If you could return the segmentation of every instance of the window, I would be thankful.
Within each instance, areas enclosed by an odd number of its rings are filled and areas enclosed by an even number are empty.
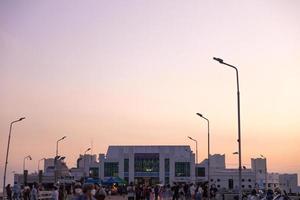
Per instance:
[[[99,168],[97,167],[93,167],[89,168],[89,177],[96,178],[100,177],[99,176]]]
[[[189,177],[190,175],[190,162],[176,162],[175,165],[175,177]]]
[[[129,172],[129,159],[127,158],[125,159],[124,160],[124,172]]]
[[[228,187],[229,189],[233,189],[233,185],[234,185],[233,179],[228,179]]]
[[[220,182],[220,179],[217,179],[217,182]]]
[[[251,182],[251,179],[248,179],[248,182]]]
[[[218,188],[220,188],[220,185],[217,185]]]
[[[107,177],[114,177],[118,176],[118,164],[120,163],[116,162],[105,162],[104,165],[104,176]]]
[[[205,167],[197,167],[196,170],[196,176],[199,177],[205,177]]]
[[[248,185],[248,188],[252,188],[252,185]]]
[[[124,177],[124,182],[125,180],[126,184],[129,184],[129,177]]]
[[[165,172],[170,172],[170,160],[171,159],[167,158],[165,160]]]
[[[136,155],[135,153],[134,164],[135,172],[159,172],[159,154],[155,153],[137,153]]]
[[[242,185],[242,189],[243,188],[246,186]]]
[[[170,181],[169,178],[170,177],[165,177],[165,185],[168,185]]]
[[[212,182],[215,180],[213,179],[209,180]]]
[[[243,182],[246,180],[242,179],[242,183]]]

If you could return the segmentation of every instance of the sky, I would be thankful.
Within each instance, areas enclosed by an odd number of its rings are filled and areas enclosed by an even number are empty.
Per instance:
[[[246,1],[230,0],[226,1],[202,0],[184,1],[180,0],[152,1],[139,0],[85,1],[0,1],[0,174],[3,174],[9,127],[10,122],[21,117],[27,117],[24,121],[14,124],[8,163],[8,182],[12,182],[13,171],[21,173],[24,156],[32,155],[33,161],[26,161],[26,168],[31,172],[37,171],[38,159],[54,156],[56,141],[63,136],[68,137],[59,143],[59,154],[65,155],[68,167],[74,167],[78,156],[91,146],[94,154],[105,153],[109,145],[190,145],[195,152],[195,143],[186,137],[190,136],[198,140],[199,162],[207,156],[207,123],[194,113],[199,112],[210,119],[211,131],[211,153],[225,154],[227,167],[237,167],[238,157],[231,153],[237,151],[237,117],[236,82],[234,70],[214,61],[211,57],[221,57],[225,61],[238,67],[240,78],[241,104],[242,164],[250,168],[250,159],[264,155],[268,161],[268,171],[277,172],[300,173],[300,106],[300,78],[300,2],[296,0],[256,0]]]

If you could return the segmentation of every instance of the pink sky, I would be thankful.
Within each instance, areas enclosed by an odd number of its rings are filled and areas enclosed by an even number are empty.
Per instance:
[[[194,150],[194,143],[186,138],[189,135],[199,140],[199,160],[204,159],[207,153],[206,123],[194,114],[199,111],[211,120],[212,153],[226,153],[228,167],[237,167],[237,157],[231,153],[237,150],[236,84],[234,71],[213,61],[212,56],[221,57],[226,61],[239,67],[240,76],[243,156],[243,164],[249,166],[251,158],[262,154],[267,157],[269,172],[300,172],[300,133],[300,91],[300,50],[299,1],[259,1],[179,1],[175,0],[163,1],[119,1],[0,1],[0,8],[0,159],[0,174],[3,174],[8,132],[10,122],[24,115],[27,119],[15,125],[12,137],[8,171],[9,180],[12,180],[12,171],[21,172],[23,159],[29,153],[34,159],[26,164],[31,173],[36,170],[38,159],[55,155],[55,141],[66,134],[67,139],[61,143],[60,153],[67,156],[67,162],[70,167],[74,166],[76,158],[88,148],[93,139],[93,153],[105,153],[108,145],[189,144]]]

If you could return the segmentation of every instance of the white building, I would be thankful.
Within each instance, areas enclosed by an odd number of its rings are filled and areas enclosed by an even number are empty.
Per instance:
[[[210,156],[210,180],[209,180],[211,185],[215,185],[217,189],[233,191],[238,190],[239,184],[239,171],[238,169],[226,168],[225,161],[225,154],[221,155],[222,154],[215,154]],[[252,169],[242,169],[242,188],[246,190],[250,190],[254,188],[255,186],[255,175]],[[200,163],[200,164],[196,165],[196,182],[203,182],[208,180],[207,167],[207,158]]]
[[[154,184],[158,183],[165,184],[171,184],[174,182],[195,182],[195,155],[191,150],[190,146],[109,146],[108,150],[106,155],[102,154],[100,156],[100,178],[104,180],[110,177],[120,177],[129,183],[131,182],[135,183]]]
[[[268,189],[272,189],[273,190],[278,187],[280,187],[279,182],[280,184],[279,180],[280,182],[279,178],[280,174],[279,173],[275,173],[271,172],[273,173],[268,173],[267,181],[268,185]]]
[[[266,182],[268,182],[268,178],[267,165],[266,158],[252,158],[251,161],[251,167],[255,175],[255,182],[258,188],[263,189],[265,189],[266,185]]]
[[[282,190],[284,190],[289,193],[296,193],[300,192],[298,186],[298,175],[296,174],[280,174],[279,177],[279,185]]]
[[[85,155],[80,155],[78,159],[77,160],[77,167],[75,168],[71,168],[70,170],[72,177],[73,175],[75,180],[79,180],[84,177],[100,178],[99,177],[99,162],[97,162],[97,160],[96,155],[84,154]]]

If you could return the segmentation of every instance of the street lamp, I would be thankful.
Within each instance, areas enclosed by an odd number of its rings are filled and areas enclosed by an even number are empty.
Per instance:
[[[26,159],[32,160],[32,158],[29,154],[28,156],[24,157],[23,162],[23,173],[25,170],[25,163]]]
[[[91,148],[88,148],[84,153],[85,156],[87,152],[91,150]]]
[[[8,142],[6,156],[5,166],[4,171],[3,186],[3,198],[5,198],[5,190],[6,192],[5,188],[6,184],[5,186],[6,182],[6,175],[8,160],[9,151],[10,143],[11,133],[13,124],[17,122],[21,121],[25,119],[25,117],[22,117],[17,120],[11,122],[10,125],[9,133]]]
[[[58,156],[58,143],[66,138],[66,136],[63,136],[63,137],[58,140],[57,139],[56,148],[56,156]]]
[[[83,155],[83,166],[84,164],[83,169],[83,174],[85,178],[86,175],[85,168],[86,164],[86,160],[85,156],[87,152],[91,150],[91,148],[89,148],[86,150],[85,151]]]
[[[242,163],[241,142],[241,131],[240,114],[240,99],[239,82],[239,78],[238,71],[237,67],[234,66],[230,64],[226,63],[220,58],[213,57],[213,59],[217,61],[221,64],[228,66],[232,68],[236,71],[237,91],[237,102],[238,120],[238,144],[239,162],[239,199],[241,200],[242,198],[241,180],[242,178],[242,166],[241,161]]]
[[[39,165],[40,167],[40,161],[45,160],[47,158],[43,158],[39,160],[38,163],[38,174],[40,170],[40,169]]]
[[[268,187],[268,183],[267,172],[267,161],[266,157],[263,156],[263,155],[259,155],[264,159],[265,159],[265,188],[267,192]]]
[[[198,163],[198,144],[197,140],[192,138],[193,137],[188,136],[188,140],[189,139],[195,142],[196,144],[196,163]]]
[[[54,181],[56,184],[57,180],[57,166],[58,152],[58,146],[59,142],[65,139],[66,137],[67,136],[63,136],[63,137],[58,140],[57,139],[56,146],[56,155],[54,161],[54,163],[55,167],[54,165],[55,170],[54,175]]]
[[[208,173],[208,199],[210,199],[210,124],[209,119],[208,119],[201,114],[200,113],[196,113],[198,116],[206,120],[208,125],[208,156],[207,154],[208,158],[208,163],[207,161],[208,167],[207,169]]]

